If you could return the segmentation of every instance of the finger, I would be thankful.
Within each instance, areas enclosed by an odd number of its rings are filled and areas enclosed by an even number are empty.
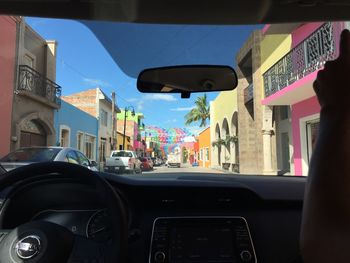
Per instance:
[[[339,57],[339,58],[344,59],[348,61],[350,61],[350,34],[349,30],[346,29],[342,31],[340,39]]]
[[[333,68],[337,65],[336,62],[337,61],[332,60],[334,61],[327,61],[324,65],[324,70],[327,71],[331,70]]]
[[[318,82],[323,82],[325,80],[326,74],[326,69],[322,70],[319,70],[317,74],[317,76],[315,82],[317,81]],[[329,68],[329,66],[326,67]]]

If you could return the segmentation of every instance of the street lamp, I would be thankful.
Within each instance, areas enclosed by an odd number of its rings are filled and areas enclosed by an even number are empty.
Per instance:
[[[135,116],[135,111],[133,106],[127,106],[129,107],[125,107],[124,124],[123,140],[123,150],[125,150],[125,139],[126,133],[125,135],[126,129],[126,123],[127,113],[130,109],[132,116]],[[132,108],[132,112],[131,110]]]

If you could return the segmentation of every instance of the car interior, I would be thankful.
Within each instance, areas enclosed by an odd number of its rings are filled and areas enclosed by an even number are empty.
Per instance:
[[[140,177],[112,175],[102,172],[98,174],[83,167],[72,164],[53,162],[33,164],[16,169],[2,175],[0,179],[0,262],[58,262],[128,262],[132,263],[149,262],[189,262],[301,263],[299,240],[306,177],[243,175],[220,177],[210,174],[196,175],[185,173],[169,176]],[[73,19],[89,24],[89,20],[136,23],[163,24],[231,25],[346,20],[350,13],[349,1],[331,0],[288,0],[204,1],[190,0],[184,1],[102,0],[0,0],[0,14]],[[37,257],[30,258],[27,254],[39,248]],[[202,239],[210,239],[205,246],[199,246]],[[191,260],[183,260],[186,254],[192,254]],[[24,250],[21,258],[16,253],[18,249]],[[183,92],[184,98],[189,94]]]

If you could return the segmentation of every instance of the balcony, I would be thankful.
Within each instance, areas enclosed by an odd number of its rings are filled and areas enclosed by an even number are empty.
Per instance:
[[[253,84],[249,84],[244,90],[244,103],[246,103],[252,100],[253,98],[253,93],[254,87],[253,89]]]
[[[263,74],[265,97],[268,97],[282,90],[308,75],[322,68],[327,60],[333,60],[336,56],[336,49],[335,36],[337,31],[334,24],[328,22],[324,24],[283,57]]]
[[[16,90],[18,94],[25,95],[32,98],[49,105],[54,108],[59,108],[61,103],[60,97],[61,95],[61,87],[54,82],[43,76],[41,74],[30,67],[25,65],[19,65],[19,80],[17,90]]]

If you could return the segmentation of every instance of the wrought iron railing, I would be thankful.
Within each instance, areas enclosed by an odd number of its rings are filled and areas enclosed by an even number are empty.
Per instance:
[[[265,97],[267,97],[288,86],[309,74],[323,67],[326,61],[334,59],[336,54],[334,27],[331,22],[325,23],[277,62],[263,74],[264,81]]]
[[[59,105],[61,104],[61,98],[60,100],[61,92],[61,87],[54,82],[43,76],[41,74],[30,67],[25,65],[19,65],[19,81],[17,91],[27,91],[31,93],[46,99],[49,101]]]
[[[253,94],[254,88],[252,83],[248,85],[244,90],[244,102],[246,103],[253,99]]]

